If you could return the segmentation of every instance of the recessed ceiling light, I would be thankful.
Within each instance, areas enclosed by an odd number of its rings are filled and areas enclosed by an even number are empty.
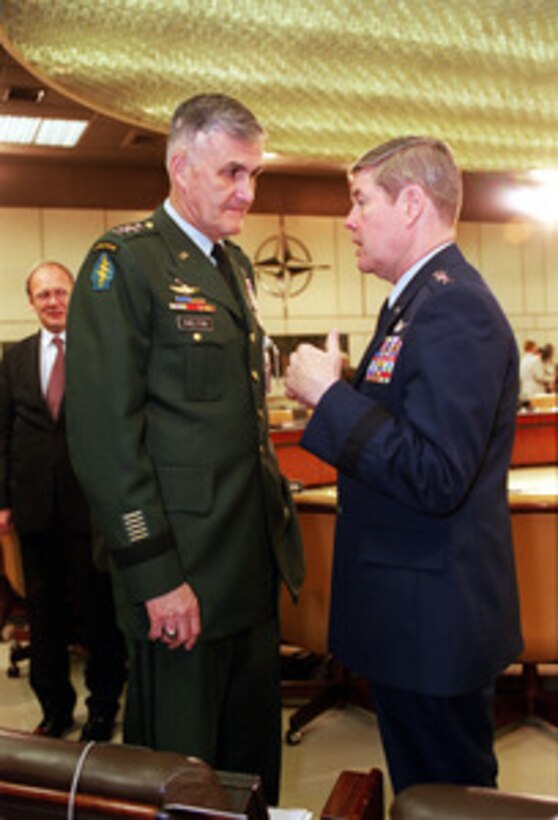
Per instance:
[[[0,143],[4,143],[28,145],[40,145],[54,147],[74,147],[81,137],[88,124],[88,120],[73,120],[37,117],[33,117],[6,115],[0,115]]]
[[[43,119],[39,126],[35,140],[35,144],[42,145],[72,147],[76,145],[88,124],[88,121],[78,120]]]

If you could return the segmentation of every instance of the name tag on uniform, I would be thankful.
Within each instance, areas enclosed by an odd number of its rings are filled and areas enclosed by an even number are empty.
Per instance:
[[[372,358],[368,366],[365,379],[371,382],[386,384],[390,382],[395,365],[403,344],[403,339],[399,336],[388,336],[383,342],[381,346]]]
[[[205,315],[178,315],[176,318],[177,329],[181,331],[204,331],[209,332],[214,330],[213,318]]]

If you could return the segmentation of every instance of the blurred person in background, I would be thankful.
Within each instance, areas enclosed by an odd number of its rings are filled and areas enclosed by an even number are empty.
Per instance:
[[[5,532],[15,526],[20,542],[30,634],[30,683],[44,714],[34,733],[59,738],[72,729],[76,694],[70,679],[68,640],[76,613],[80,626],[79,639],[87,650],[85,666],[88,718],[81,732],[81,740],[107,741],[111,739],[125,676],[125,644],[116,623],[109,575],[94,566],[90,512],[69,460],[66,431],[64,367],[68,302],[74,285],[73,274],[60,262],[44,261],[33,268],[26,279],[27,298],[41,325],[39,332],[7,348],[0,366],[0,531]]]
[[[556,391],[556,367],[554,359],[554,346],[548,342],[541,348],[540,355],[543,371],[546,392],[552,393]]]
[[[535,341],[531,340],[527,340],[524,345],[523,349],[523,353],[520,360],[520,392],[519,396],[520,404],[528,406],[531,398],[536,394],[546,392],[546,386],[545,373],[539,348]]]

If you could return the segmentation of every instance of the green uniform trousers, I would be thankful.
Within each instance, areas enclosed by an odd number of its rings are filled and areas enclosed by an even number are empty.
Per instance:
[[[266,800],[269,805],[278,805],[281,749],[280,661],[278,621],[275,618],[236,635],[197,645],[189,652],[181,648],[171,650],[161,643],[138,640],[129,647],[132,674],[129,684],[124,723],[124,742],[143,745],[159,750],[173,751],[198,757],[217,770],[258,774],[262,779]]]

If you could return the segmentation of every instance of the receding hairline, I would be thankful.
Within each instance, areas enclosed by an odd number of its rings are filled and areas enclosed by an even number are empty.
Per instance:
[[[25,280],[25,289],[28,296],[31,297],[31,285],[33,277],[40,271],[45,268],[55,268],[64,273],[73,286],[75,282],[75,278],[73,274],[69,269],[69,268],[62,263],[52,260],[46,260],[35,264],[28,273]]]

